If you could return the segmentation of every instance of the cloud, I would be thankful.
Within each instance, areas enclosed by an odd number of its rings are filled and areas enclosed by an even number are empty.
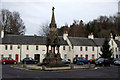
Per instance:
[[[1,2],[48,2],[50,0],[1,0]]]
[[[18,11],[20,13],[21,17],[23,20],[25,24],[26,28],[27,29],[26,34],[37,34],[38,30],[41,27],[39,26],[47,21],[49,24],[51,19],[51,15],[52,9],[51,11],[52,6],[55,6],[55,20],[56,18],[57,27],[60,27],[63,26],[66,22],[68,25],[72,24],[73,20],[83,20],[85,23],[94,19],[102,15],[104,16],[105,14],[106,16],[113,15],[117,12],[117,4],[118,0],[2,0],[2,8],[9,9],[11,11]]]

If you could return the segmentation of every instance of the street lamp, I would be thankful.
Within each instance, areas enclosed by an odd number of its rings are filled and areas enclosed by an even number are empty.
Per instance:
[[[21,61],[21,54],[22,50],[21,52],[22,48],[22,45],[20,43],[19,47],[20,51],[20,63]]]

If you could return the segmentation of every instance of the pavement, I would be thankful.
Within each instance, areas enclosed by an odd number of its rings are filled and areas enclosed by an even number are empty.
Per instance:
[[[2,79],[2,64],[0,64],[0,80]]]
[[[50,67],[42,66],[38,66],[35,64],[29,65],[31,64],[26,64],[28,65],[14,65],[10,67],[21,69],[28,70],[33,70],[46,71],[54,71],[65,70],[69,70],[82,69],[94,69],[95,67],[95,65],[93,64],[87,64],[81,65],[69,64],[69,66],[67,67]],[[97,68],[96,67],[96,69],[97,69]]]

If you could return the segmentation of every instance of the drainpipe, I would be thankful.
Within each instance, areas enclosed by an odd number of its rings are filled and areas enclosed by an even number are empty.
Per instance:
[[[21,61],[21,56],[22,52],[21,54],[22,50],[22,45],[20,45],[20,63]]]
[[[96,45],[97,47],[97,59],[98,57],[98,45]]]

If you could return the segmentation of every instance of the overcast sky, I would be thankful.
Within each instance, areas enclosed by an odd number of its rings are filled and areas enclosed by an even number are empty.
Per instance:
[[[58,27],[60,27],[67,23],[69,25],[73,23],[73,20],[82,20],[86,23],[94,19],[96,19],[100,16],[111,16],[116,14],[118,10],[118,1],[120,0],[0,0],[0,9],[9,9],[11,11],[18,11],[20,13],[21,17],[23,20],[25,24],[26,28],[26,35],[29,35],[38,34],[39,29],[40,31],[40,26],[47,23],[50,23],[51,20],[52,10],[51,10],[54,5],[55,9],[55,15],[57,26]]]

